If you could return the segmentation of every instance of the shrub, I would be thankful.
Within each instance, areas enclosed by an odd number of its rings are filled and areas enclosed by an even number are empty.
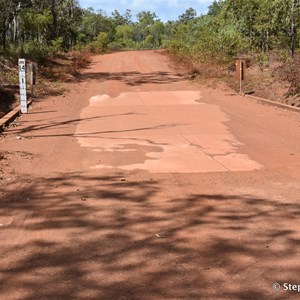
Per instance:
[[[54,57],[60,56],[58,55],[63,52],[63,44],[64,42],[62,37],[58,37],[57,39],[51,41],[51,49],[50,47],[51,55]]]
[[[88,66],[91,61],[91,55],[89,52],[85,51],[75,51],[77,50],[70,52],[70,55],[72,63],[71,63],[69,72],[73,74],[77,74],[79,71],[79,70]]]
[[[97,53],[102,54],[107,52],[108,48],[109,40],[108,33],[104,32],[101,32],[95,39],[92,43],[89,44],[89,50],[93,53]]]
[[[38,65],[44,65],[50,55],[51,51],[50,47],[44,44],[40,44],[40,46],[37,41],[32,41],[27,43],[26,43],[21,51],[22,52],[24,52],[24,57],[31,60],[35,61]]]

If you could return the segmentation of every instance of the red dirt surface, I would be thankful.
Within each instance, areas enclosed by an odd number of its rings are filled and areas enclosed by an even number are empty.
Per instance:
[[[298,293],[291,291],[274,291],[272,286],[274,282],[299,284],[300,204],[300,143],[299,114],[256,103],[244,98],[202,88],[187,81],[174,70],[166,57],[154,51],[118,53],[95,57],[93,62],[67,94],[36,102],[29,114],[23,116],[8,130],[0,141],[1,157],[0,190],[0,299],[263,299],[278,299],[297,298]]]

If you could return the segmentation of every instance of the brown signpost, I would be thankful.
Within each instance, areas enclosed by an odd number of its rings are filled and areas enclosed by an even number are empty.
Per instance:
[[[239,79],[240,85],[240,93],[242,93],[242,81],[244,81],[246,77],[246,60],[240,58],[236,60],[236,74],[238,81]]]
[[[36,93],[35,89],[37,80],[37,65],[34,63],[30,63],[29,66],[29,80],[31,88],[31,95],[34,99],[36,97]]]

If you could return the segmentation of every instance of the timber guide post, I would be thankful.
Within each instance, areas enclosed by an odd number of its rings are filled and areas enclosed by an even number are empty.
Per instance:
[[[36,91],[37,73],[37,65],[35,63],[31,63],[27,66],[29,66],[29,79],[31,90],[31,96],[32,98],[36,98]]]
[[[242,83],[245,79],[246,71],[246,60],[241,58],[237,58],[239,59],[236,59],[236,74],[239,81],[240,87],[240,94],[244,93],[243,92],[243,88]]]

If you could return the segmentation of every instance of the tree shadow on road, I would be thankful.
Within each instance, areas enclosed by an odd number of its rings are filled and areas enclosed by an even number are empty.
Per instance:
[[[130,86],[139,86],[147,84],[169,84],[185,80],[181,75],[175,73],[169,72],[155,72],[143,73],[136,71],[132,71],[130,72],[112,72],[114,73],[106,72],[94,72],[81,74],[76,78],[80,81],[95,80],[102,82],[111,81],[120,81]]]
[[[95,139],[107,138],[110,139],[117,139],[122,140],[123,137],[115,137],[107,136],[107,134],[112,134],[127,133],[160,130],[189,125],[186,123],[169,123],[161,124],[150,126],[143,127],[127,128],[120,130],[111,130],[91,131],[76,133],[70,132],[68,125],[77,125],[81,123],[85,123],[99,119],[120,116],[134,116],[139,115],[139,113],[132,112],[128,113],[114,115],[109,115],[86,118],[78,119],[72,119],[65,121],[49,121],[51,122],[36,125],[24,126],[20,129],[18,128],[10,129],[9,133],[24,136],[24,138],[38,138],[61,137],[63,138],[68,137],[74,138],[73,137],[84,139],[84,138]],[[146,139],[130,138],[123,138],[127,140],[142,140],[147,141],[152,144],[156,144],[154,142]],[[44,134],[35,134],[36,131],[45,132]],[[52,130],[60,130],[60,133],[57,132]],[[61,131],[65,130],[65,132]]]
[[[272,290],[272,282],[279,280],[295,280],[299,274],[299,233],[294,225],[300,214],[300,204],[291,203],[249,195],[201,194],[187,194],[176,198],[163,190],[169,184],[163,181],[123,178],[122,175],[95,177],[77,174],[62,174],[55,178],[38,178],[26,189],[13,191],[0,202],[0,220],[4,220],[0,230],[2,241],[0,295],[6,299],[20,298],[25,299],[210,299],[268,299],[277,297]]]
[[[53,118],[52,118],[48,120],[44,119],[42,124],[40,123],[33,125],[27,126],[23,126],[23,128],[19,129],[20,128],[10,129],[10,133],[24,134],[31,133],[42,130],[63,129],[64,127],[62,126],[71,125],[77,125],[81,122],[89,122],[101,119],[114,117],[121,116],[133,116],[140,115],[140,113],[133,112],[129,112],[127,113],[117,114],[103,115],[94,117],[84,118],[70,119],[63,121],[54,121]],[[70,134],[65,134],[67,135],[61,135],[64,136],[70,136]]]

